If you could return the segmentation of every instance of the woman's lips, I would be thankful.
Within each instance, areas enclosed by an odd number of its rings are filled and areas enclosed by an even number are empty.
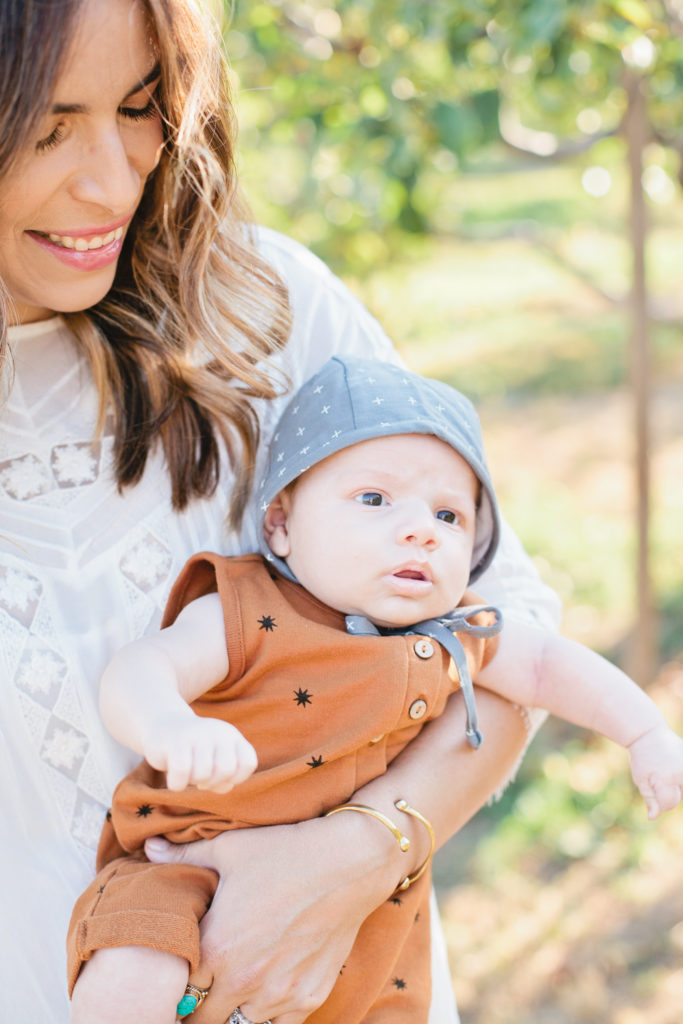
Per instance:
[[[35,231],[27,231],[28,236],[42,248],[67,266],[80,271],[89,271],[98,270],[116,261],[121,251],[124,232],[124,228],[120,226],[102,235],[93,235],[87,238],[82,236],[70,235],[45,234]]]

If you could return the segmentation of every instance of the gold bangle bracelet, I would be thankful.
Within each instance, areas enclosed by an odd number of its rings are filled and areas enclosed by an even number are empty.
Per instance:
[[[431,824],[420,812],[409,806],[404,799],[395,801],[395,807],[404,813],[414,817],[420,821],[426,828],[429,834],[430,842],[430,850],[425,860],[413,875],[406,876],[398,886],[396,891],[404,891],[424,874],[431,862],[435,851],[435,835],[434,830]]]
[[[326,812],[325,816],[330,816],[339,812],[347,810],[356,811],[374,817],[379,821],[392,833],[398,844],[402,852],[407,852],[410,846],[410,839],[402,833],[396,824],[389,818],[381,812],[364,804],[349,803],[336,806]]]
[[[402,798],[393,803],[398,810],[419,820],[427,829],[430,840],[430,849],[426,858],[414,874],[405,876],[394,891],[404,891],[424,874],[431,862],[435,851],[435,835],[432,825],[422,814],[412,807]],[[325,816],[329,816],[344,810],[356,811],[374,817],[384,825],[392,834],[396,840],[402,852],[407,852],[410,847],[410,839],[402,833],[398,827],[388,816],[373,808],[363,804],[350,803],[337,806],[326,812]]]

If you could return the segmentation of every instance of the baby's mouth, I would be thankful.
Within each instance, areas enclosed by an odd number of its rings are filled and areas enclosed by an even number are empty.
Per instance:
[[[427,576],[423,571],[412,569],[404,569],[392,574],[398,578],[422,581],[429,581]]]

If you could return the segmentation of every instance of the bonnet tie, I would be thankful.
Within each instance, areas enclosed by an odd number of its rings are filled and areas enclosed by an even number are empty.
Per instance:
[[[466,709],[466,736],[471,747],[478,748],[483,738],[478,726],[478,719],[472,681],[464,648],[456,634],[460,632],[483,638],[493,637],[501,632],[503,624],[502,615],[497,607],[484,604],[457,608],[448,614],[437,619],[428,619],[403,628],[379,628],[363,615],[346,615],[346,630],[353,635],[377,635],[381,636],[422,635],[437,641],[447,650],[457,669]],[[481,612],[492,612],[495,616],[495,621],[488,625],[479,625],[468,622],[470,618]]]

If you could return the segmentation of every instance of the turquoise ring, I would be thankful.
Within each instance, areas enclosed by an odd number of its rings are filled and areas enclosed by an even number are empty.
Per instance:
[[[183,996],[177,1005],[176,1013],[179,1018],[184,1018],[194,1012],[202,1003],[206,998],[210,989],[202,989],[188,983]]]

